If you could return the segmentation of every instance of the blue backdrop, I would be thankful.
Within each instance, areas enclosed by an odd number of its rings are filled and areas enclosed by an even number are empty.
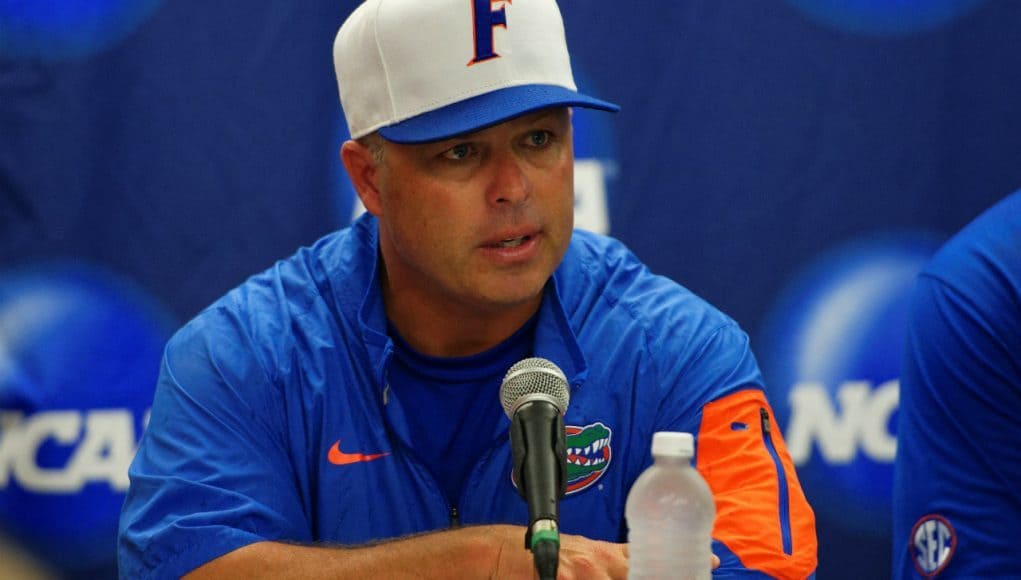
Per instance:
[[[889,567],[889,498],[896,439],[897,382],[905,296],[918,269],[939,243],[989,205],[1021,186],[1021,51],[1017,50],[1021,3],[1004,0],[687,0],[624,4],[607,0],[560,0],[580,86],[624,106],[618,116],[577,114],[577,223],[623,239],[652,269],[680,281],[730,314],[748,330],[769,382],[770,393],[819,523],[821,578],[885,578]],[[247,276],[347,222],[356,208],[336,153],[345,131],[332,72],[331,40],[355,0],[268,1],[244,4],[218,0],[0,0],[0,530],[66,576],[112,574],[113,532],[125,485],[123,472],[145,421],[162,344],[174,329]]]

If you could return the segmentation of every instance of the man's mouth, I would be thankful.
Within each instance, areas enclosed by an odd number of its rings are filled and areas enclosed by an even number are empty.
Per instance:
[[[499,248],[511,248],[519,246],[530,239],[531,239],[531,235],[525,235],[520,237],[505,239],[492,245]]]

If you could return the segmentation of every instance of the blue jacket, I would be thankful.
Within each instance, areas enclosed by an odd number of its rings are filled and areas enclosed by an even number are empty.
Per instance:
[[[507,419],[491,426],[489,449],[475,466],[456,506],[449,505],[429,472],[415,458],[401,402],[387,387],[387,371],[392,355],[379,282],[376,220],[366,215],[351,227],[330,235],[242,284],[197,316],[173,337],[166,349],[151,418],[130,471],[131,485],[122,514],[118,564],[123,577],[176,577],[237,548],[262,540],[356,544],[461,524],[527,523],[527,507],[512,485]],[[714,550],[724,561],[719,573],[756,571],[802,578],[815,569],[815,526],[775,424],[770,437],[760,374],[745,335],[733,321],[669,279],[653,275],[619,241],[577,230],[561,265],[547,285],[536,328],[535,354],[558,364],[569,379],[572,400],[565,418],[570,459],[568,494],[560,503],[562,531],[610,541],[626,541],[625,500],[632,483],[651,462],[650,443],[655,430],[696,432],[699,466],[713,489],[721,519],[758,511],[766,526],[716,526]],[[713,426],[703,425],[703,407],[712,401],[719,407]],[[744,419],[752,428],[737,431],[725,426]]]

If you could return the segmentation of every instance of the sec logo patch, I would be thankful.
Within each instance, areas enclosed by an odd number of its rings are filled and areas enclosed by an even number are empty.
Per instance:
[[[915,525],[910,535],[910,548],[912,560],[918,573],[925,577],[934,577],[946,568],[954,553],[957,543],[955,531],[949,521],[943,517],[935,514],[931,514],[922,517]]]

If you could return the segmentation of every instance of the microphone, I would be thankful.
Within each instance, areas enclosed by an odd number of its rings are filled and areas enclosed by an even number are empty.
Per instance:
[[[510,437],[513,459],[513,477],[519,492],[528,504],[529,522],[525,536],[525,548],[532,551],[535,566],[541,580],[555,580],[559,556],[559,499],[564,496],[566,489],[566,448],[563,418],[569,402],[569,392],[566,376],[557,365],[545,359],[536,357],[521,360],[509,369],[500,388],[501,403],[511,422]]]

